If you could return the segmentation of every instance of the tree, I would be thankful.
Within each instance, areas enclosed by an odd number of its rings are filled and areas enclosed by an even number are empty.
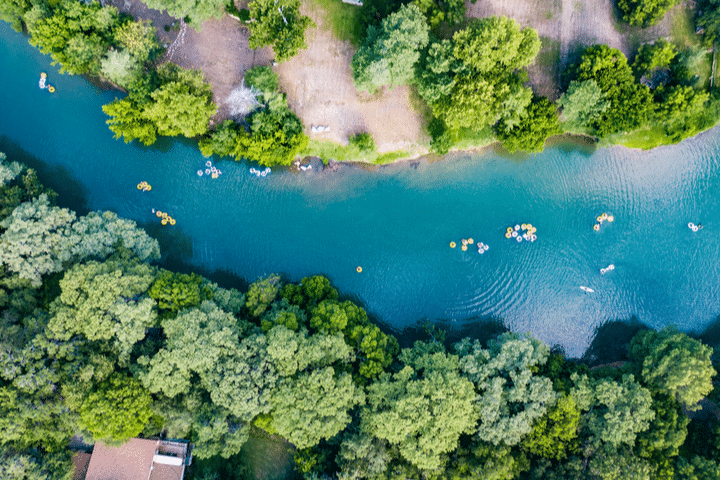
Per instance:
[[[366,132],[355,134],[350,136],[348,140],[350,144],[355,146],[361,151],[376,151],[376,145],[371,135]]]
[[[542,152],[546,139],[560,132],[557,110],[556,106],[545,97],[536,96],[521,116],[518,124],[512,127],[502,118],[498,123],[496,129],[499,138],[507,150],[512,153],[518,150],[537,153]]]
[[[460,22],[465,19],[466,12],[464,0],[449,0],[445,1],[431,0],[415,0],[412,4],[418,7],[425,17],[428,23],[431,27],[435,27],[444,22],[455,24]]]
[[[32,8],[32,4],[27,0],[2,0],[0,3],[0,20],[4,21],[10,24],[13,29],[18,32],[22,32],[23,26],[21,18],[28,10]]]
[[[133,83],[142,73],[139,64],[136,59],[131,56],[129,52],[110,49],[107,53],[105,57],[100,60],[100,72],[104,77],[122,87],[127,87]]]
[[[249,289],[246,295],[246,301],[245,306],[251,315],[257,317],[266,311],[266,310],[275,299],[280,289],[280,276],[276,274],[272,274],[258,280],[250,285]]]
[[[696,12],[697,12],[697,17],[696,22],[698,28],[702,28],[704,31],[703,35],[704,43],[709,46],[714,45],[720,34],[720,8],[720,0],[701,0],[698,4]]]
[[[653,399],[652,407],[655,413],[655,417],[647,430],[638,434],[636,441],[636,451],[639,456],[650,460],[655,466],[658,471],[657,476],[661,477],[662,472],[665,478],[673,478],[673,458],[679,454],[679,449],[684,443],[688,433],[687,427],[691,420],[683,412],[681,408],[674,399],[666,395],[656,395]]]
[[[606,45],[596,45],[586,49],[581,58],[581,63],[577,66],[575,81],[595,80],[598,85],[610,103],[610,107],[597,117],[592,126],[597,135],[603,136],[613,133],[633,130],[644,125],[653,107],[652,98],[648,87],[636,83],[631,69],[627,64],[627,60],[620,50],[610,48]]]
[[[480,424],[478,430],[478,438],[495,445],[504,444],[510,446],[518,444],[524,436],[532,431],[534,423],[544,416],[557,400],[558,394],[553,391],[551,381],[547,378],[534,374],[535,370],[546,362],[549,352],[548,347],[537,339],[512,333],[506,333],[488,343],[488,349],[483,349],[477,339],[473,344],[467,338],[454,346],[460,357],[459,363],[461,374],[474,383],[480,394],[477,403],[480,414]]]
[[[307,322],[307,317],[304,311],[296,305],[291,305],[284,297],[282,300],[273,302],[270,309],[262,316],[261,327],[265,333],[275,326],[280,325],[284,326],[290,330],[297,331],[300,326],[304,326]]]
[[[696,404],[713,389],[712,378],[716,373],[711,360],[712,348],[707,346],[672,327],[665,327],[661,331],[645,330],[637,334],[633,339],[630,346],[632,358],[641,365],[641,379],[652,391],[666,394],[674,398],[690,411],[701,408]]]
[[[217,111],[217,107],[212,101],[212,92],[210,86],[201,80],[201,75],[198,71],[198,80],[192,83],[171,82],[164,85],[151,94],[153,102],[146,107],[143,114],[147,119],[155,124],[158,134],[170,136],[182,135],[190,138],[206,133],[209,120]]]
[[[563,93],[558,101],[558,105],[562,108],[562,119],[564,123],[564,128],[569,131],[581,131],[589,126],[605,112],[609,108],[610,103],[607,99],[606,95],[600,88],[594,79],[590,79],[583,81],[572,81],[569,86],[567,91]]]
[[[136,139],[147,146],[155,143],[157,136],[156,124],[143,115],[143,107],[138,105],[129,98],[120,100],[116,100],[108,104],[102,106],[103,112],[111,118],[106,121],[111,131],[115,134],[114,138],[118,139],[122,137],[125,143],[129,143]]]
[[[67,450],[54,453],[43,452],[35,450],[25,450],[19,451],[6,447],[0,447],[0,478],[19,480],[72,480],[74,471],[71,452]]]
[[[652,480],[654,472],[652,466],[648,461],[632,454],[632,451],[626,448],[618,449],[605,445],[590,459],[588,469],[591,478],[601,480]]]
[[[588,436],[586,443],[593,450],[597,450],[604,444],[612,448],[618,448],[623,445],[632,445],[635,441],[638,434],[648,429],[655,416],[652,406],[652,399],[649,391],[635,382],[633,375],[623,375],[621,383],[605,378],[594,380],[589,379],[586,374],[581,376],[576,373],[571,376],[576,385],[571,391],[571,396],[580,410],[584,413],[581,420],[581,428],[587,432]]]
[[[345,342],[340,334],[331,335],[317,334],[309,336],[305,329],[295,332],[281,325],[272,328],[267,335],[267,353],[281,376],[290,377],[309,368],[317,369],[333,365],[337,362],[348,363],[353,360],[353,351]]]
[[[282,62],[294,56],[301,50],[307,48],[307,44],[305,40],[305,32],[308,27],[315,26],[309,17],[300,14],[300,0],[252,0],[249,5],[250,15],[253,20],[250,24],[251,34],[249,38],[249,45],[252,50],[270,45],[275,53],[277,62]]]
[[[522,441],[522,446],[535,455],[554,460],[562,460],[566,458],[568,452],[572,453],[576,448],[579,426],[580,412],[571,396],[563,395],[558,400],[556,404],[549,409],[547,413],[536,422],[532,430]]]
[[[128,53],[141,65],[145,63],[160,47],[152,21],[144,19],[145,20],[127,21],[114,30],[114,37],[115,41],[124,51]]]
[[[392,87],[407,83],[413,78],[415,65],[419,59],[421,50],[426,46],[429,40],[429,28],[419,8],[414,4],[402,6],[399,10],[383,20],[380,28],[371,27],[364,43],[357,51],[353,57],[351,64],[356,89],[372,92],[379,86],[388,85]]]
[[[111,444],[121,444],[140,433],[152,415],[150,394],[134,379],[117,373],[112,375],[105,381],[97,386],[77,408],[80,416],[80,425],[92,433],[94,437]]]
[[[474,433],[479,413],[474,405],[475,393],[472,383],[458,374],[458,357],[439,352],[428,354],[421,353],[424,345],[418,345],[413,352],[405,350],[401,356],[405,365],[397,374],[382,373],[378,380],[368,386],[368,407],[362,411],[362,422],[375,437],[386,440],[397,447],[401,456],[413,465],[422,470],[433,470],[442,467],[445,454],[457,448],[460,435]]]
[[[321,439],[329,439],[341,431],[349,424],[351,419],[348,413],[354,406],[365,403],[365,395],[360,387],[356,386],[348,374],[337,375],[333,367],[329,366],[324,368],[302,373],[295,378],[283,380],[275,391],[270,400],[272,408],[272,424],[278,433],[299,449],[307,448],[318,444]]]
[[[255,88],[264,94],[278,92],[278,76],[269,66],[257,66],[245,71],[244,80],[248,87],[253,87]]]
[[[699,132],[708,125],[707,118],[704,114],[710,98],[708,92],[700,92],[689,86],[674,85],[670,87],[655,90],[661,90],[660,97],[662,101],[658,106],[656,114],[665,131],[666,135],[674,140],[680,141]]]
[[[653,70],[663,68],[669,68],[672,61],[678,54],[676,47],[672,44],[664,40],[660,40],[652,44],[645,44],[640,47],[633,63],[633,69],[637,78],[652,72]]]
[[[324,300],[337,300],[338,296],[338,291],[332,287],[329,280],[325,277],[317,275],[318,276],[304,277],[299,285],[292,284],[288,284],[283,287],[280,295],[290,303],[302,307],[315,305]]]
[[[655,24],[662,19],[667,11],[678,3],[677,0],[618,0],[618,7],[623,14],[623,20],[634,26],[640,26],[644,28]]]
[[[165,10],[170,15],[179,19],[188,19],[191,26],[200,31],[203,22],[212,18],[221,18],[224,14],[225,0],[148,0],[144,3],[150,8],[158,10]]]
[[[206,287],[200,287],[203,280],[199,275],[193,273],[189,274],[181,274],[163,270],[155,279],[148,291],[148,295],[157,302],[159,308],[177,312],[182,308],[198,306],[202,300],[208,299],[212,296],[212,292]]]
[[[679,457],[676,462],[676,474],[675,478],[678,480],[716,480],[720,479],[720,465],[717,461],[694,455],[689,461],[683,457]]]
[[[61,294],[52,302],[50,309],[52,317],[47,327],[51,338],[66,341],[79,334],[91,341],[111,341],[119,358],[127,361],[133,346],[145,337],[146,329],[153,326],[156,321],[155,302],[148,298],[140,298],[148,289],[155,276],[155,269],[145,264],[132,263],[128,264],[113,261],[102,262],[91,262],[77,265],[70,269],[60,281]]]

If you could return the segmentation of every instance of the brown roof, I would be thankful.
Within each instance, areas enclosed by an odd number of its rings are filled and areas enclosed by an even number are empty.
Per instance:
[[[153,459],[157,446],[158,441],[133,438],[119,447],[113,447],[106,445],[99,441],[95,444],[85,480],[149,480],[153,463]]]

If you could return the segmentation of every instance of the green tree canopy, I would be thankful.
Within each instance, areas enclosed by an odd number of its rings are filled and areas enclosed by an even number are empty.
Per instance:
[[[145,63],[160,47],[153,24],[151,20],[142,19],[135,21],[127,21],[114,30],[114,39],[118,46],[128,53],[140,64]]]
[[[196,274],[181,274],[163,270],[156,278],[148,291],[148,295],[157,302],[159,308],[177,312],[182,308],[198,306],[201,301],[212,297],[212,293],[209,288],[201,286],[203,278]]]
[[[305,32],[308,27],[315,26],[310,18],[300,14],[300,0],[252,0],[249,4],[250,15],[253,20],[250,24],[251,34],[249,38],[249,47],[255,49],[271,45],[278,62],[282,62],[294,56],[301,50],[307,48],[307,44],[305,40]]]
[[[420,57],[420,52],[427,44],[429,40],[429,28],[421,11],[415,4],[403,5],[400,9],[383,20],[380,28],[370,27],[366,40],[353,57],[351,64],[354,82],[357,89],[372,92],[379,86],[388,85],[392,87],[408,83],[413,78],[415,66]]]
[[[585,81],[572,81],[569,86],[566,92],[562,94],[557,104],[562,108],[562,119],[564,123],[563,127],[567,130],[573,132],[579,132],[591,125],[609,108],[610,104],[605,95],[593,78]]]
[[[577,443],[580,417],[580,412],[571,396],[563,395],[558,400],[556,404],[548,410],[546,414],[538,419],[531,431],[522,441],[522,446],[535,455],[554,460],[564,460],[568,453],[573,453],[577,448]]]
[[[618,0],[617,4],[623,15],[623,19],[631,25],[636,26],[647,27],[655,24],[662,19],[667,11],[678,3],[678,0]]]
[[[7,447],[0,447],[0,478],[16,480],[72,480],[74,471],[71,452],[67,450],[55,453],[33,450],[16,451]]]
[[[245,306],[250,314],[255,317],[261,316],[266,310],[275,299],[280,289],[280,275],[273,274],[257,280],[250,286],[246,298]]]
[[[652,72],[653,70],[661,68],[669,68],[672,61],[678,54],[676,47],[672,44],[664,40],[660,40],[652,44],[645,44],[640,47],[633,62],[633,69],[637,78]]]
[[[308,336],[306,329],[296,332],[281,325],[272,328],[267,335],[267,351],[270,358],[280,375],[286,378],[309,368],[318,368],[330,366],[338,362],[347,363],[353,360],[353,351],[345,342],[341,334],[328,335],[320,333]]]
[[[212,18],[221,18],[224,14],[225,0],[148,0],[144,3],[150,8],[158,10],[165,10],[170,15],[181,20],[187,18],[189,22],[196,30],[200,30],[203,22]]]
[[[521,115],[518,125],[510,126],[503,118],[497,123],[496,130],[498,137],[509,152],[522,151],[540,153],[543,149],[547,138],[560,133],[557,107],[545,97],[536,96]]]
[[[630,346],[633,359],[642,366],[641,375],[642,380],[652,391],[670,395],[690,410],[699,409],[697,403],[712,390],[712,377],[717,374],[711,362],[712,349],[672,327],[665,327],[661,331],[643,330],[634,337]]]

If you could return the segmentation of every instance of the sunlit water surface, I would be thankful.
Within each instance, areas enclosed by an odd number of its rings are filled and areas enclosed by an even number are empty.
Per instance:
[[[644,152],[615,148],[594,151],[567,143],[526,159],[504,157],[492,153],[462,156],[437,163],[399,164],[371,171],[358,168],[304,172],[276,170],[264,179],[249,174],[249,165],[221,161],[222,176],[216,180],[195,175],[205,162],[194,143],[164,139],[151,149],[113,139],[100,107],[114,98],[117,92],[100,90],[81,77],[62,75],[19,34],[0,21],[0,145],[4,150],[36,157],[48,183],[61,193],[61,204],[83,203],[89,210],[112,210],[162,236],[183,262],[207,270],[223,269],[249,280],[278,271],[295,281],[318,272],[329,276],[342,293],[354,295],[379,319],[400,330],[422,319],[442,319],[461,323],[476,317],[502,318],[515,331],[529,331],[547,342],[562,344],[570,354],[580,355],[590,341],[595,327],[607,320],[636,318],[656,328],[672,322],[687,330],[698,330],[720,314],[720,209],[718,205],[720,133],[717,129],[675,146]],[[518,242],[504,238],[507,226],[528,222],[538,228],[536,243]],[[177,221],[177,226],[160,228],[151,208],[169,212]],[[490,250],[481,256],[473,244],[465,253],[458,248],[462,237],[489,244]],[[57,90],[53,95],[37,87],[40,71],[46,71]],[[604,211],[614,215],[615,221],[594,232],[595,217]],[[153,186],[152,192],[142,194],[134,186],[143,179]],[[701,222],[705,228],[694,234],[686,225]],[[611,263],[617,268],[601,276],[600,269]],[[589,286],[595,293],[585,293],[579,286]]]

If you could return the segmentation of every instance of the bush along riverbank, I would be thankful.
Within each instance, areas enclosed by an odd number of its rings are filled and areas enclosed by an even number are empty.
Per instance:
[[[195,461],[188,472],[191,479],[257,477],[252,460],[242,452],[250,436],[284,442],[293,455],[298,478],[377,479],[420,478],[568,479],[607,480],[619,478],[709,479],[719,477],[720,434],[713,348],[672,327],[656,331],[637,326],[627,330],[633,337],[611,365],[590,368],[583,360],[571,359],[530,336],[498,330],[481,341],[469,337],[446,343],[444,331],[428,326],[422,338],[402,349],[394,336],[381,330],[355,302],[341,299],[327,278],[312,275],[295,284],[273,274],[257,280],[244,292],[219,286],[196,274],[180,274],[152,265],[160,254],[158,243],[133,223],[108,212],[81,216],[55,205],[55,195],[38,184],[33,171],[0,156],[0,402],[0,472],[12,472],[13,478],[70,479],[73,470],[68,444],[73,435],[120,445],[131,437],[164,435],[193,441]]]

